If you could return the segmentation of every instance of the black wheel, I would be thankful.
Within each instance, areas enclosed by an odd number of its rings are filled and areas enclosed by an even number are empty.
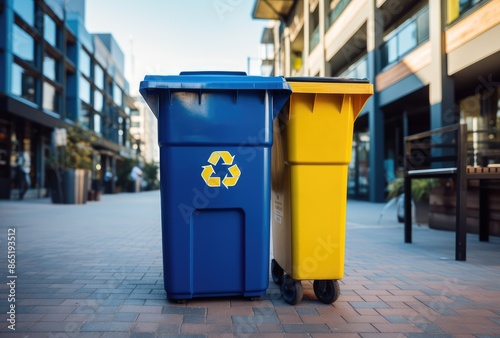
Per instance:
[[[404,217],[402,217],[399,215],[398,214],[397,219],[399,223],[404,223],[405,221]]]
[[[337,280],[314,280],[313,285],[314,292],[319,301],[326,304],[330,304],[334,302],[339,298],[340,294],[340,288],[339,284]]]
[[[284,270],[282,269],[275,259],[272,259],[271,264],[271,272],[273,280],[276,284],[281,285],[283,281]]]
[[[284,301],[289,304],[294,305],[300,302],[303,296],[303,290],[301,282],[293,279],[289,275],[285,275],[283,281],[280,288],[282,296]]]
[[[176,304],[186,304],[187,302],[187,300],[185,299],[176,299],[168,298],[169,301]]]

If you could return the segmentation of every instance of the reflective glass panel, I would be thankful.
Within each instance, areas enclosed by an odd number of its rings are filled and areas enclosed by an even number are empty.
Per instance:
[[[44,56],[43,67],[43,74],[48,78],[54,81],[58,80],[57,79],[57,68],[56,70],[57,65],[56,60],[51,57],[47,55]]]
[[[25,71],[25,69],[18,65],[14,63],[12,66],[12,75],[11,90],[12,94],[19,96],[35,103],[36,103],[36,90],[35,92],[36,84],[36,79]]]
[[[56,24],[48,14],[44,14],[44,39],[50,44],[55,47],[58,47],[57,38],[57,28]]]
[[[94,130],[96,133],[101,134],[101,116],[98,114],[94,114]]]
[[[411,50],[417,45],[416,34],[416,26],[415,22],[412,22],[399,32],[398,37],[398,52],[400,57],[402,56]]]
[[[103,112],[104,108],[104,102],[102,93],[98,90],[95,90],[94,93],[94,109],[99,112]]]
[[[80,71],[85,75],[88,77],[90,77],[91,69],[91,61],[90,57],[85,50],[81,49],[80,50],[79,57],[79,61]]]
[[[34,52],[35,44],[34,40],[28,33],[18,26],[14,24],[13,31],[13,50],[14,54],[25,61],[33,63],[34,61]]]
[[[102,90],[104,90],[104,73],[102,69],[99,65],[95,65],[94,70],[94,82],[96,86]]]
[[[122,105],[122,94],[121,90],[119,86],[115,84],[113,87],[113,99],[116,104],[121,107]]]
[[[44,82],[43,85],[43,108],[54,112],[58,112],[58,95],[56,90],[55,87],[50,84],[51,83]]]
[[[81,77],[80,78],[80,83],[79,81],[80,87],[79,92],[79,96],[81,100],[87,103],[90,103],[90,98],[91,88],[90,84],[85,78]]]
[[[80,111],[79,120],[80,124],[86,127],[86,128],[90,128],[90,119],[89,114],[90,116],[90,107],[82,102],[81,103],[81,107]]]
[[[14,0],[13,2],[13,6],[16,13],[28,23],[29,25],[34,26],[34,0]]]

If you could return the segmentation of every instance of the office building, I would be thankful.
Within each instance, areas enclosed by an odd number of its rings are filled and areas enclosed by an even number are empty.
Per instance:
[[[48,184],[48,161],[54,152],[54,130],[72,125],[79,125],[93,137],[93,179],[102,179],[105,171],[115,172],[123,160],[134,156],[129,135],[130,121],[130,110],[134,108],[133,101],[128,98],[128,84],[124,76],[124,54],[111,34],[90,34],[85,27],[85,2],[76,0],[5,0],[0,2],[0,193],[2,199],[16,198],[17,185],[13,181],[17,156],[22,150],[31,154],[31,189],[28,195],[41,197],[46,195]]]
[[[449,0],[443,1],[375,0],[255,0],[253,18],[274,20],[274,26],[263,31],[263,40],[274,42],[274,75],[297,76],[332,76],[369,79],[374,85],[375,93],[366,105],[355,123],[352,159],[349,169],[349,197],[379,202],[385,201],[387,183],[393,179],[403,165],[404,152],[403,141],[405,136],[461,122],[467,124],[468,130],[476,134],[480,141],[486,141],[483,162],[500,163],[500,42],[500,0]]]

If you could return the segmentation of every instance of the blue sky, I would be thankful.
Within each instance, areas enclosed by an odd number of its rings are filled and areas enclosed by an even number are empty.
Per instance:
[[[126,56],[126,73],[132,95],[137,89],[138,83],[147,74],[163,74],[168,75],[177,74],[183,70],[240,70],[247,71],[247,59],[251,58],[251,73],[258,71],[258,61],[262,31],[269,23],[265,20],[254,20],[251,16],[255,0],[86,0],[86,28],[91,33],[112,33]],[[132,68],[132,49],[134,63]]]

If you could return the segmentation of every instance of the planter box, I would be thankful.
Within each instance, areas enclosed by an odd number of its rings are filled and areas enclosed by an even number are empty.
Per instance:
[[[51,170],[50,187],[52,202],[56,204],[84,204],[87,202],[89,185],[90,185],[91,171],[84,169],[66,169],[61,171]]]
[[[455,186],[444,188],[437,188],[431,193],[430,200],[429,227],[434,229],[455,231],[456,225],[455,226],[456,199]],[[479,227],[479,220],[478,222],[479,210],[478,198],[479,192],[479,181],[469,180],[468,185],[466,218],[467,232],[477,234]],[[488,201],[489,215],[489,233],[493,236],[500,236],[500,186],[491,184]]]

